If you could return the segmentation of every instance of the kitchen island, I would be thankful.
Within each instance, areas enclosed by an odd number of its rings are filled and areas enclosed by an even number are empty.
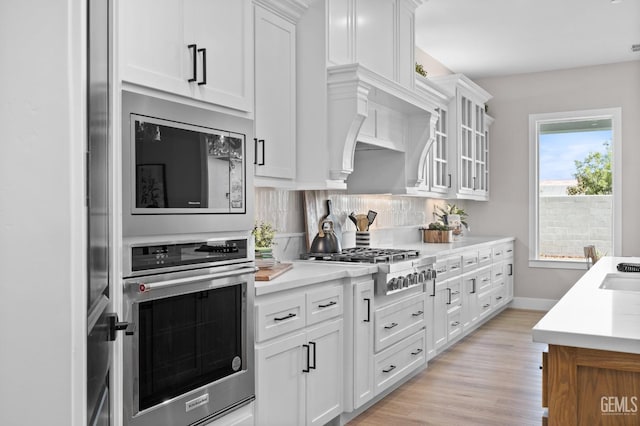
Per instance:
[[[615,267],[621,262],[640,263],[640,258],[605,257],[597,262],[533,328],[533,341],[550,344],[548,352],[543,354],[543,406],[548,407],[548,425],[579,425],[583,424],[620,425],[640,425],[640,273],[621,273]]]

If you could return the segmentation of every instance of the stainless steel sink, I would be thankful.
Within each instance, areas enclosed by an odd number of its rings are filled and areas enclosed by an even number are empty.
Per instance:
[[[601,289],[615,290],[626,291],[640,291],[640,273],[611,273],[606,275],[602,283],[599,287]]]

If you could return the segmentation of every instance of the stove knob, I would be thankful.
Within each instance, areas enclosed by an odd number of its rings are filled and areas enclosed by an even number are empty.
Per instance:
[[[404,283],[404,287],[408,287],[412,285],[413,283],[413,278],[412,274],[409,274],[404,278],[403,285]]]
[[[388,281],[387,285],[387,289],[390,290],[395,290],[396,288],[396,280],[397,279],[393,278],[392,279]]]

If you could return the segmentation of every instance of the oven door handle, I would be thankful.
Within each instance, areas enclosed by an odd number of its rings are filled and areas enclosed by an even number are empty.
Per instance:
[[[210,274],[194,276],[150,283],[145,283],[140,280],[138,280],[127,282],[128,285],[134,285],[138,286],[138,292],[147,292],[151,290],[169,287],[179,285],[183,285],[201,281],[217,279],[232,276],[237,276],[245,274],[254,274],[258,269],[254,266],[239,266],[239,267],[221,272]]]

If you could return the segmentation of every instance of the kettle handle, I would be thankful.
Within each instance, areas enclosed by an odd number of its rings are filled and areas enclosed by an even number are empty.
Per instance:
[[[325,236],[324,225],[326,222],[329,226],[330,227],[326,230],[333,233],[333,222],[330,220],[324,219],[319,222],[318,227],[318,235],[321,239]]]

